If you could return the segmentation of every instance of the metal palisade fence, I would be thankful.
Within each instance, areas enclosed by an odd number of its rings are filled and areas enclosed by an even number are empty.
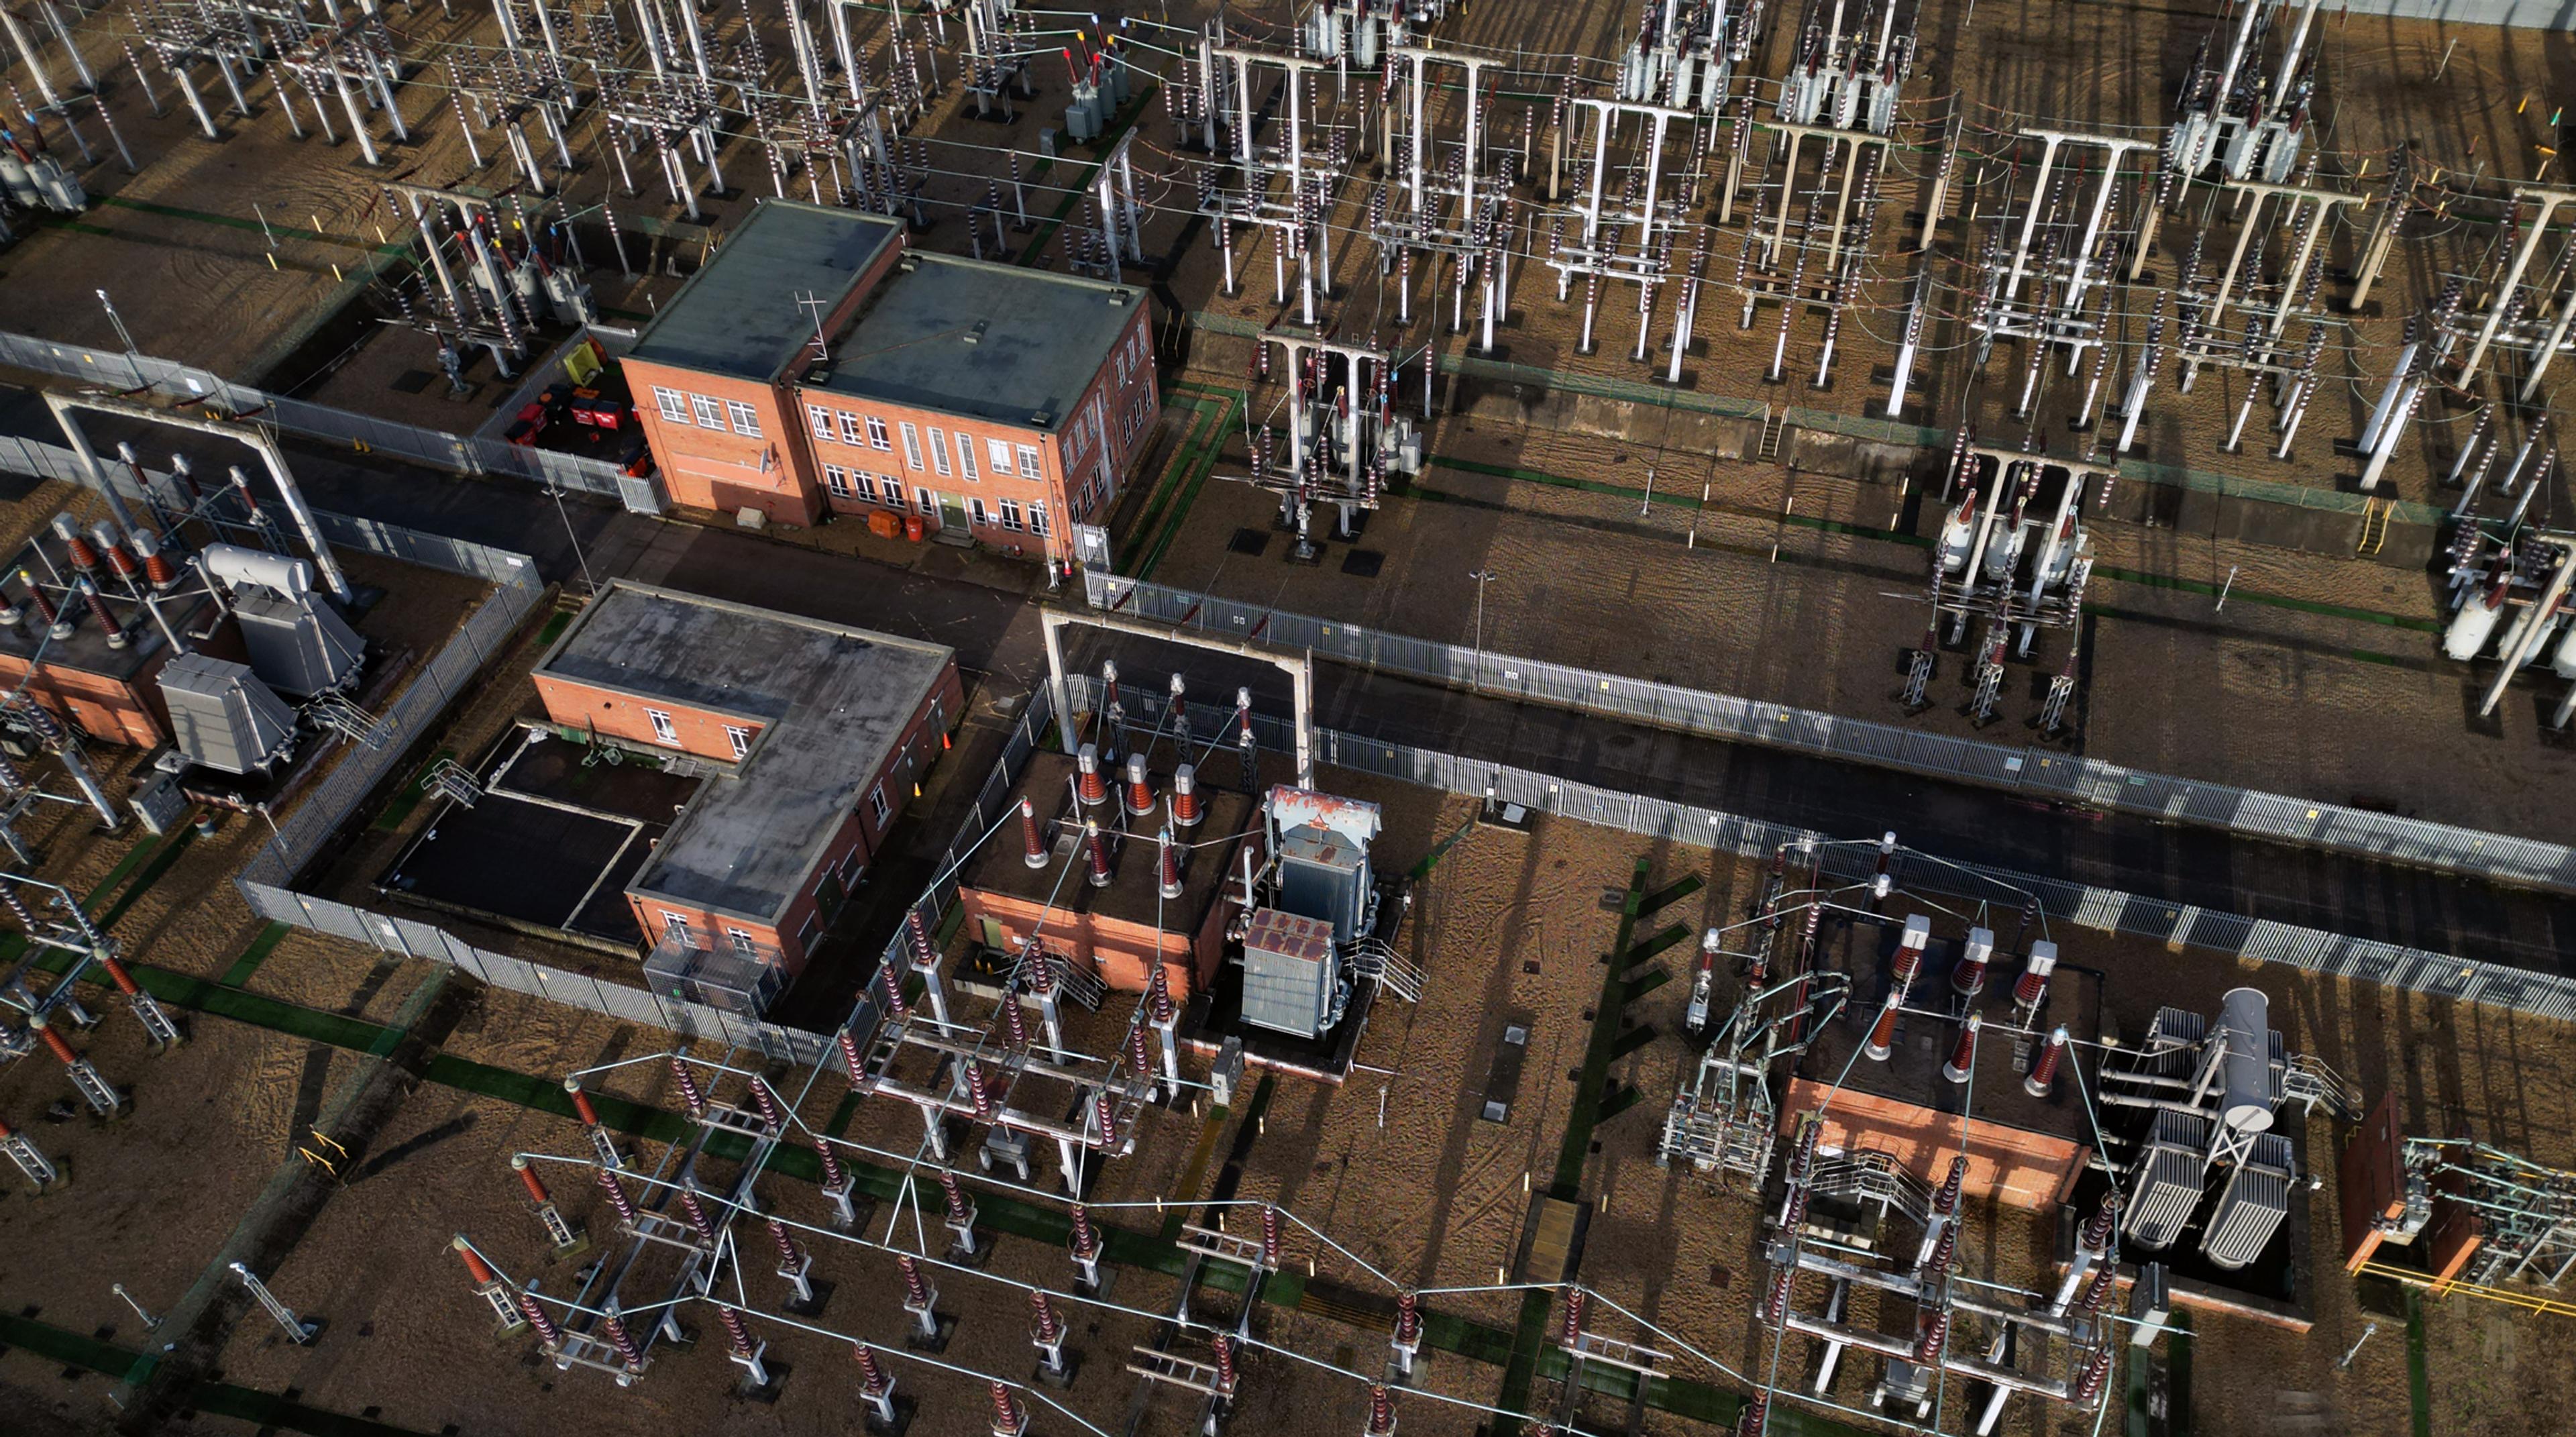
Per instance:
[[[453,433],[382,419],[232,383],[206,370],[134,353],[108,351],[0,331],[0,364],[68,377],[121,392],[149,388],[168,399],[216,404],[233,414],[305,436],[351,444],[458,472],[505,475],[567,490],[611,497],[633,512],[662,514],[670,508],[658,477],[626,475],[618,466],[586,457],[518,446],[496,438]],[[10,445],[0,443],[0,463],[14,463],[19,457]],[[76,468],[72,474],[45,477],[81,478]]]
[[[2030,896],[2052,920],[2271,963],[2559,1020],[2576,1021],[2576,979],[2310,929],[1985,866],[1948,863],[1895,874],[1901,882],[1931,891],[1955,891],[1966,878]],[[1667,841],[1764,858],[1783,844],[1828,840],[1832,835],[1556,778],[1545,773],[1319,728],[1314,737],[1316,763],[1467,795]],[[1826,849],[1825,868],[1841,878],[1864,882],[1875,872],[1875,846]],[[1266,749],[1285,752],[1294,745],[1288,719],[1256,712],[1255,735]],[[1192,704],[1194,732],[1225,734],[1236,721],[1233,708]],[[1086,708],[1097,699],[1097,679],[1068,675],[1069,701]]]
[[[1920,732],[1907,728],[1396,635],[1092,571],[1085,596],[1097,608],[1274,645],[1476,692],[1634,720],[1678,731],[1776,747],[2216,828],[2245,836],[2563,892],[2576,892],[2576,851],[2561,845],[2165,775],[2044,750]]]

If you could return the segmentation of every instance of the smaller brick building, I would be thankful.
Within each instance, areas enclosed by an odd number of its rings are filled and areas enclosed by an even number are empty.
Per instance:
[[[907,249],[902,223],[885,217],[788,201],[763,201],[643,331],[621,363],[647,440],[672,498],[686,507],[759,512],[772,522],[814,524],[833,514],[895,513],[951,535],[1064,559],[1073,556],[1072,524],[1101,522],[1150,438],[1160,403],[1151,340],[1152,306],[1145,292],[1122,284]]]
[[[586,606],[533,671],[533,680],[554,724],[630,748],[684,755],[712,773],[624,889],[648,940],[724,950],[799,973],[838,899],[857,883],[963,709],[963,692],[952,649],[671,590],[617,581]]]
[[[1178,894],[1164,895],[1158,837],[1173,815],[1172,774],[1151,771],[1146,782],[1153,801],[1143,815],[1133,812],[1123,767],[1099,804],[1080,803],[1074,782],[1076,763],[1059,753],[1035,753],[1012,799],[1028,798],[1034,812],[1043,864],[1030,864],[1025,831],[1009,824],[961,872],[959,898],[969,939],[1006,953],[1015,952],[1034,931],[1044,948],[1120,991],[1143,992],[1158,962],[1175,1001],[1184,1003],[1213,981],[1223,957],[1226,925],[1241,910],[1239,878],[1248,844],[1255,870],[1261,866],[1253,802],[1240,792],[1197,787],[1201,816],[1196,826],[1172,828],[1181,850]],[[1094,883],[1088,825],[1097,825],[1109,881]]]

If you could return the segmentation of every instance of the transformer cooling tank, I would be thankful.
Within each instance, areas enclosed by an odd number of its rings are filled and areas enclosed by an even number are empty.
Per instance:
[[[2485,649],[2504,613],[2501,590],[2492,593],[2472,591],[2464,601],[2445,633],[2442,645],[2445,657],[2456,662],[2469,662]]]

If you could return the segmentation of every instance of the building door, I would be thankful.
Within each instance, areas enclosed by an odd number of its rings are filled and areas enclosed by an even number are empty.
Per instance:
[[[943,493],[938,496],[941,510],[940,522],[943,529],[952,530],[960,537],[969,534],[969,518],[962,499],[957,496]]]

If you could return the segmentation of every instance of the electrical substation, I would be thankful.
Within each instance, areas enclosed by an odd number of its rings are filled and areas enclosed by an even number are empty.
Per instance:
[[[2559,14],[2521,0],[2208,0],[2182,9],[2019,0],[1296,0],[1073,11],[1013,0],[0,0],[0,1408],[30,1432],[862,1431],[893,1436],[1912,1434],[2567,1431],[2561,1344],[2576,1313],[2576,976],[2565,937],[2576,886],[2576,531],[2554,397],[2576,338],[2576,224]]]

